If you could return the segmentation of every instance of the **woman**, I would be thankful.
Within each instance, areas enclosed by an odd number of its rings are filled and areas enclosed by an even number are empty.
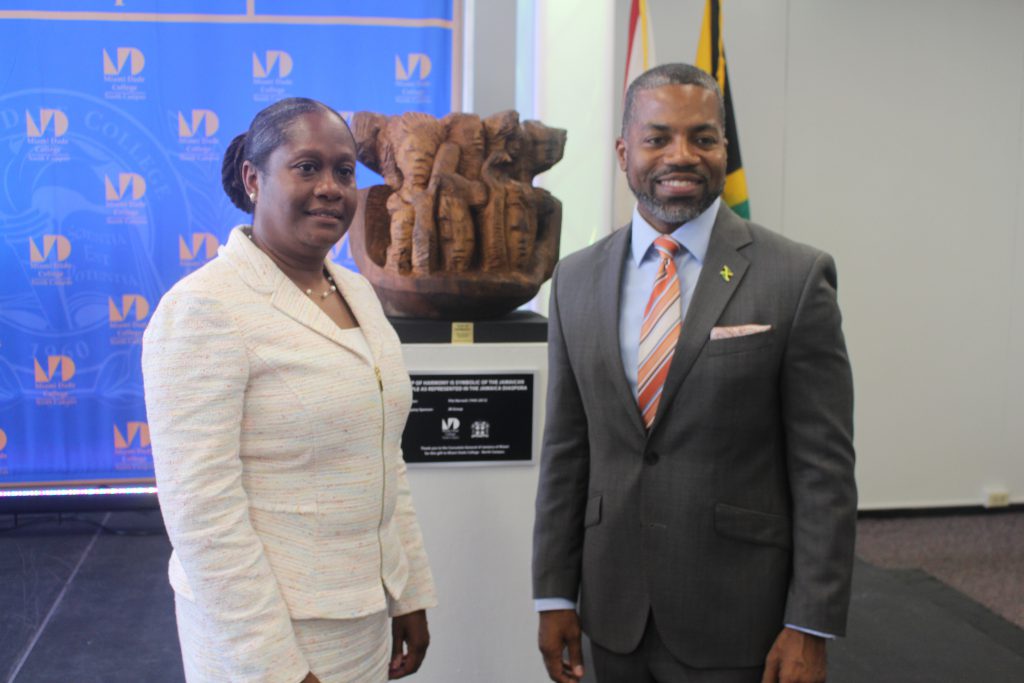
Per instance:
[[[399,443],[412,398],[399,343],[366,279],[326,260],[329,250],[346,232],[356,208],[355,143],[347,125],[337,113],[317,101],[290,97],[259,112],[246,133],[235,138],[224,155],[223,186],[235,205],[253,215],[252,226],[236,226],[216,259],[178,282],[162,299],[144,336],[143,365],[149,424],[162,511],[173,548],[169,571],[187,680],[293,682],[378,681],[412,674],[420,665],[429,640],[425,609],[436,605],[435,591],[408,487]],[[391,618],[392,650],[388,651],[388,614]]]

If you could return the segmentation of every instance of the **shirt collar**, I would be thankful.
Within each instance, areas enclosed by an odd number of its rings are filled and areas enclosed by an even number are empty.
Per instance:
[[[694,219],[682,225],[672,232],[671,236],[685,248],[699,263],[703,264],[707,251],[712,230],[721,202],[721,197],[717,197],[706,210]],[[632,218],[631,255],[635,265],[639,266],[655,240],[661,234],[650,225],[640,214],[638,206],[634,206]]]

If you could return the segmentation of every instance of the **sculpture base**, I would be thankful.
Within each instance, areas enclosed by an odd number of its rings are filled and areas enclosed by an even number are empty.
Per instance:
[[[471,323],[473,331],[473,343],[545,343],[547,339],[547,318],[535,312],[517,310],[500,317]],[[452,330],[453,322],[418,318],[392,317],[389,320],[403,343],[419,344],[426,343],[452,343]]]

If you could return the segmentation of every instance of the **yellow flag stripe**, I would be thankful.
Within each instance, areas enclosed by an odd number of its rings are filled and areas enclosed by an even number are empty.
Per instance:
[[[727,204],[730,206],[744,202],[748,200],[747,184],[745,175],[745,171],[741,168],[729,174],[726,178],[726,184],[722,195]]]

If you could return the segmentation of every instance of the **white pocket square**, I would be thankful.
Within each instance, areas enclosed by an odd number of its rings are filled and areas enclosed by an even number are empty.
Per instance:
[[[772,326],[764,324],[745,324],[747,325],[727,326],[719,326],[713,327],[710,333],[710,340],[712,341],[732,338],[752,335],[766,332],[771,330]]]

